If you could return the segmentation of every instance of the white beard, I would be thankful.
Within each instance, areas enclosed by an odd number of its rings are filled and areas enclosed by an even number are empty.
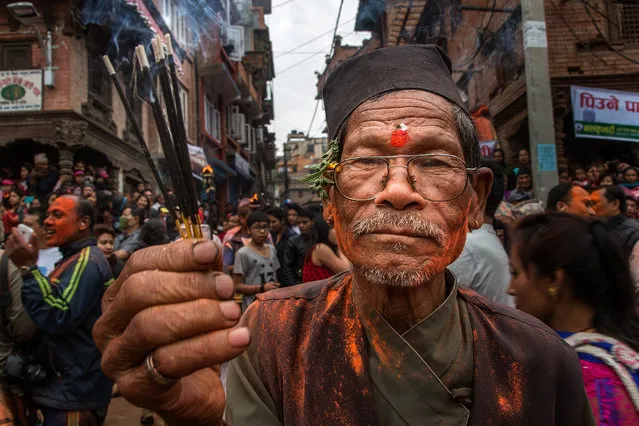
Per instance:
[[[406,288],[417,287],[433,279],[435,275],[435,271],[427,270],[403,270],[396,268],[385,268],[375,267],[371,268],[361,267],[356,267],[355,270],[363,279],[372,284],[380,286],[401,287]]]

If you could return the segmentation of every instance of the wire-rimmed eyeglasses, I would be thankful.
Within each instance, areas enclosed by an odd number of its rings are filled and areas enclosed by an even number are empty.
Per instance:
[[[368,201],[372,200],[385,189],[390,177],[391,168],[406,168],[408,180],[413,190],[429,201],[438,202],[452,201],[462,195],[468,186],[469,176],[476,172],[478,168],[469,168],[461,158],[448,154],[420,154],[414,155],[380,156],[356,157],[344,159],[326,172],[326,176],[335,186],[339,193],[347,199],[354,201]],[[396,164],[396,160],[407,159],[405,164]]]

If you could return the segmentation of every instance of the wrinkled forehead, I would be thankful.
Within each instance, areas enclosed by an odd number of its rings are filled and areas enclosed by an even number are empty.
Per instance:
[[[407,150],[413,149],[420,150],[430,143],[435,145],[445,143],[456,145],[456,150],[461,156],[462,150],[461,143],[456,129],[452,103],[446,99],[436,94],[421,90],[401,90],[387,93],[381,96],[368,100],[357,107],[346,122],[342,139],[342,153],[349,153],[363,146],[369,145],[373,148],[387,146],[393,131],[403,125],[410,136],[412,142],[406,145]]]
[[[76,206],[76,200],[70,197],[57,197],[49,207],[48,212],[52,212],[57,210],[69,214],[75,212]]]

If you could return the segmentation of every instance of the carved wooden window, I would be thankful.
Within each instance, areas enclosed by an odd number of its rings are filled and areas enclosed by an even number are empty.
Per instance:
[[[639,3],[635,0],[608,0],[608,12],[606,18],[608,26],[609,39],[613,43],[622,43],[627,46],[639,47]],[[602,24],[599,24],[603,31]]]
[[[31,44],[19,44],[9,43],[0,45],[0,67],[4,70],[14,70],[29,69],[33,67],[32,62]]]
[[[625,43],[639,45],[639,5],[635,2],[631,3],[627,3],[623,3],[618,5],[620,29],[620,39]]]

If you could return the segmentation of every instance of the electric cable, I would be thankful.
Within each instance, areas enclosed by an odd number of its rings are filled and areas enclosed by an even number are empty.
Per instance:
[[[557,5],[555,0],[550,0],[553,7],[565,26],[573,36],[576,42],[582,45],[588,45],[587,41],[586,43],[582,42],[580,38],[570,24],[569,24],[564,15]],[[627,71],[609,63],[603,58],[593,51],[587,53],[589,53],[596,58],[607,67],[618,71]]]
[[[629,57],[613,46],[608,39],[604,36],[599,27],[596,21],[592,15],[589,8],[590,7],[594,8],[593,6],[583,0],[582,1],[584,4],[584,8],[589,17],[593,23],[597,32],[602,39],[610,50],[628,61],[635,64],[639,64],[639,61],[633,59]]]
[[[329,58],[333,56],[337,33],[337,32],[342,11],[344,2],[344,0],[341,0],[339,7],[332,39],[331,45],[328,56]],[[307,137],[310,137],[310,132],[316,116],[321,99],[317,99],[313,115],[312,116],[310,124],[309,123],[307,134],[306,132]]]
[[[276,71],[276,76],[280,76],[284,73],[312,59],[316,56],[323,53],[326,53],[326,48],[323,49],[314,53],[310,56],[294,64],[279,71]],[[352,31],[348,33],[343,36],[346,37],[354,33],[356,31]]]
[[[323,33],[312,39],[282,53],[274,57],[275,59],[282,56],[286,55],[295,51],[302,47],[304,47],[321,38],[329,34],[335,30],[330,30],[324,33]],[[339,26],[340,27],[341,27],[348,24],[348,23],[352,22],[356,19],[354,16],[353,18],[346,21]]]
[[[315,107],[310,124],[309,125],[307,133],[306,132],[307,137],[310,137],[310,134],[318,109],[321,99],[317,99]]]
[[[488,30],[496,11],[497,0],[493,0],[493,3],[491,9],[491,13],[487,22],[480,34],[482,34],[482,39],[480,44],[470,60],[465,63],[461,64],[455,64],[454,67],[465,67],[473,63],[473,62],[483,48],[486,42],[487,38],[485,34]]]

